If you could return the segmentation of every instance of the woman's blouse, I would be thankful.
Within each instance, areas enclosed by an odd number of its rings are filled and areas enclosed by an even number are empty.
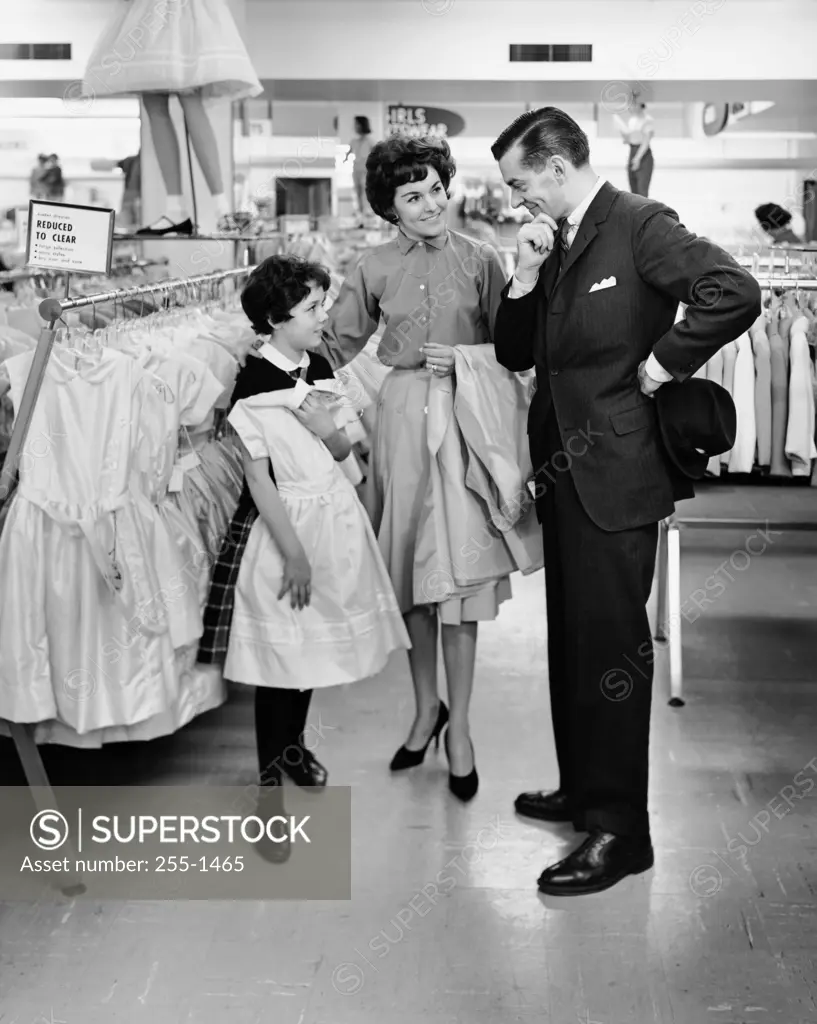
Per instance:
[[[426,365],[421,349],[427,342],[454,346],[492,343],[494,322],[507,276],[497,253],[491,246],[450,230],[439,238],[418,242],[402,234],[364,257],[345,281],[324,328],[322,350],[334,367],[346,364],[362,351],[383,318],[384,328],[377,354],[383,365],[415,369]]]

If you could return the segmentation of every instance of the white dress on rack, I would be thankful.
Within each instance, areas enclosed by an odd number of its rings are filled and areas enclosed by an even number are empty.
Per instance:
[[[196,645],[203,632],[202,611],[209,588],[210,552],[204,547],[196,521],[184,515],[169,493],[170,489],[181,490],[180,469],[176,468],[179,431],[182,426],[194,426],[206,418],[223,391],[223,387],[206,366],[187,353],[169,354],[145,348],[136,359],[144,370],[155,373],[157,385],[150,390],[145,411],[140,466],[142,478],[141,487],[156,507],[166,529],[157,533],[154,560],[162,588],[154,603],[167,616],[171,639],[176,650]],[[189,660],[192,665],[195,660],[193,650]]]
[[[162,526],[156,509],[133,482],[144,398],[151,383],[132,358],[108,349],[71,368],[54,354],[47,365],[38,402],[34,408],[24,451],[34,457],[20,459],[20,481],[0,537],[0,636],[0,719],[30,723],[58,719],[77,733],[142,722],[172,706],[179,690],[166,614],[144,615],[161,589],[152,558]],[[34,354],[26,353],[7,360],[13,403],[17,411]]]
[[[294,391],[263,393],[236,403],[228,419],[253,458],[271,457],[278,492],[312,568],[311,604],[300,610],[292,609],[289,594],[279,601],[284,559],[265,522],[260,517],[254,522],[240,568],[224,677],[247,684],[302,689],[336,685],[364,679],[381,671],[392,651],[410,648],[410,642],[371,524],[349,479],[328,450],[285,406]]]
[[[113,17],[94,47],[84,74],[83,95],[100,98],[149,92],[180,93],[201,90],[205,98],[243,99],[260,95],[263,91],[226,0],[117,0]]]

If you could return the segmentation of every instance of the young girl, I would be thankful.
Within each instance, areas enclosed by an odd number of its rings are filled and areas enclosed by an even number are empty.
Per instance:
[[[264,811],[280,814],[282,771],[302,786],[325,786],[327,774],[304,744],[303,736],[313,687],[337,685],[367,678],[382,670],[391,652],[411,646],[371,525],[349,479],[338,464],[348,456],[352,446],[314,390],[300,403],[305,386],[333,378],[327,361],[310,352],[319,345],[326,316],[323,306],[330,279],[323,267],[292,256],[272,256],[254,270],[242,294],[242,305],[254,328],[266,340],[238,375],[228,419],[241,441],[245,474],[244,492],[214,572],[199,660],[215,661],[226,643],[225,678],[255,686],[256,734]],[[268,845],[269,858],[282,861],[289,854],[286,843]]]

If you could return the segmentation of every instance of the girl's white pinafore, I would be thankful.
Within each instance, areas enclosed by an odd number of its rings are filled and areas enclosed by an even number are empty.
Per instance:
[[[411,645],[374,532],[352,484],[326,447],[282,404],[291,392],[272,392],[237,402],[228,418],[253,458],[270,456],[280,496],[308,559],[312,570],[311,604],[300,610],[292,609],[289,592],[279,601],[284,559],[262,517],[255,521],[241,562],[224,677],[242,683],[283,688],[317,688],[361,680],[381,672],[391,652]]]

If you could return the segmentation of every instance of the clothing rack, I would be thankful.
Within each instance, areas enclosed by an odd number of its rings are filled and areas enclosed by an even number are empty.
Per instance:
[[[698,528],[721,529],[766,529],[784,532],[817,532],[817,514],[813,521],[786,520],[774,521],[745,518],[702,518],[673,514],[659,524],[657,567],[657,607],[654,640],[668,644],[670,683],[670,706],[679,707],[684,705],[683,694],[680,556],[680,536],[682,530]],[[786,290],[817,291],[817,279],[786,276],[764,275],[754,271],[753,275],[766,290]],[[775,252],[811,252],[817,256],[817,250],[788,247],[772,247],[772,267]],[[786,270],[790,270],[788,257],[785,262]]]
[[[55,337],[55,325],[65,312],[79,308],[142,296],[177,293],[192,286],[196,289],[238,279],[249,274],[255,268],[247,266],[184,279],[175,279],[64,299],[49,298],[40,303],[39,314],[49,325],[42,329],[15,421],[0,479],[0,505],[4,505],[12,496],[18,465]],[[57,803],[35,741],[34,725],[8,722],[9,730],[38,810],[57,810]],[[73,896],[85,892],[85,886],[79,878],[70,874],[63,874],[58,884],[64,895]],[[76,854],[69,837],[62,849],[70,861]]]
[[[48,269],[20,267],[15,269],[0,272],[0,284],[20,282],[31,280],[53,281],[65,278],[68,272]],[[169,261],[165,256],[161,258],[142,258],[130,260],[121,260],[112,264],[110,278],[118,274],[135,270],[167,265]]]

